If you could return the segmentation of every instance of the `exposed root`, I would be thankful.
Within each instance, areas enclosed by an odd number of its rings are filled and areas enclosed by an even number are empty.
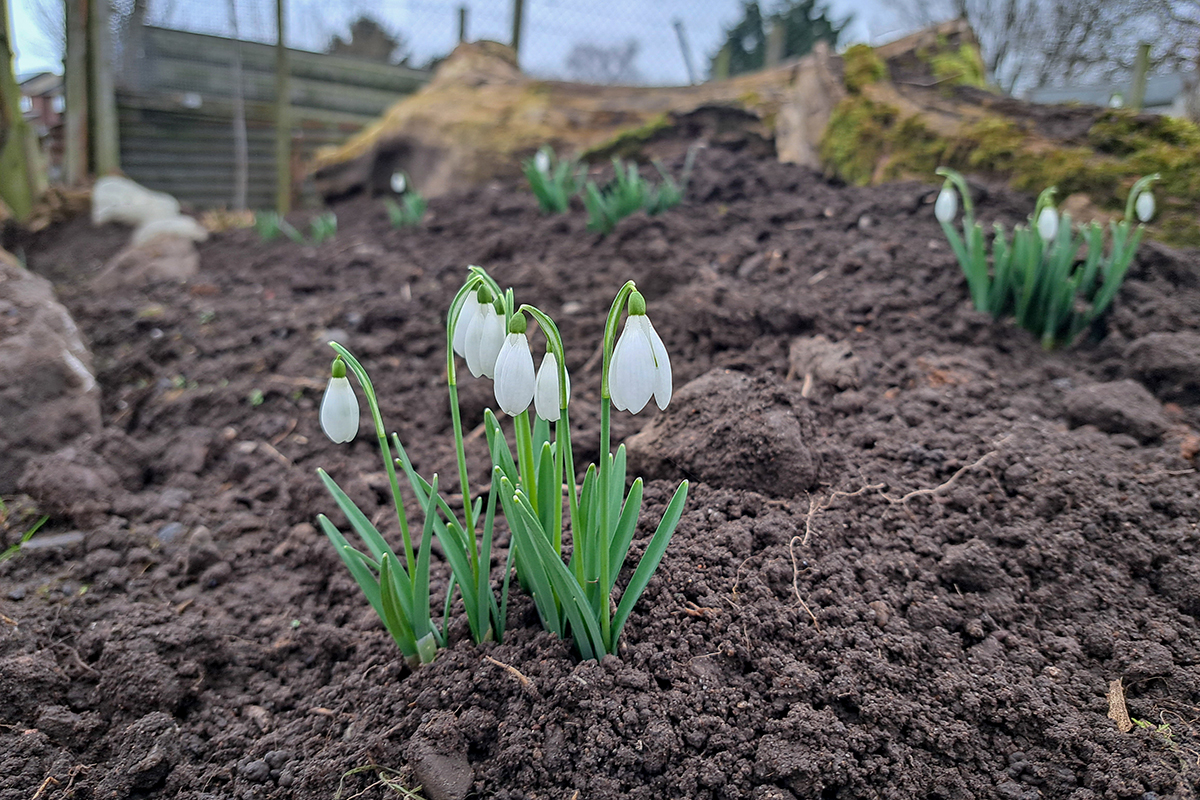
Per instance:
[[[838,499],[859,496],[869,491],[882,490],[886,484],[880,483],[864,486],[852,492],[835,491],[821,504],[814,498],[810,499],[810,507],[806,518],[805,529],[802,544],[807,545],[810,537],[812,521],[816,513],[830,508],[833,502]]]
[[[798,536],[793,536],[789,542],[789,551],[791,559],[793,574],[792,586],[798,602],[809,615],[818,633],[821,631],[819,623],[815,615],[804,599],[800,591],[798,584],[798,580],[800,572],[795,551],[795,544],[799,539],[803,545],[804,541]]]
[[[896,498],[882,492],[881,496],[892,504],[906,505],[908,501],[918,496],[936,496],[947,490],[965,473],[983,466],[990,458],[998,454],[999,449],[987,452],[976,461],[959,469],[945,482],[934,488],[914,490],[901,497]]]

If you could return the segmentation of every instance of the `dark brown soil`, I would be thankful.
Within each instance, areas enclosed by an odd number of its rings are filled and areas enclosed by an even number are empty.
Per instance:
[[[628,218],[606,239],[587,233],[582,212],[544,219],[523,187],[499,186],[436,202],[424,230],[391,231],[383,207],[362,198],[339,208],[338,238],[316,249],[259,242],[252,230],[223,233],[202,246],[202,273],[195,282],[92,295],[85,280],[124,240],[116,231],[93,233],[82,220],[25,242],[31,268],[52,276],[96,353],[106,431],[28,479],[36,505],[53,516],[44,534],[83,532],[79,545],[26,551],[0,567],[0,798],[308,798],[400,796],[380,779],[423,786],[423,797],[568,798],[1192,798],[1200,781],[1200,554],[1195,381],[1153,379],[1157,341],[1200,331],[1200,254],[1146,245],[1104,325],[1073,350],[1045,354],[1033,336],[970,311],[964,282],[931,213],[933,187],[911,183],[864,189],[837,187],[804,170],[711,148],[701,154],[688,204],[658,218]],[[614,441],[640,433],[634,453],[651,477],[639,537],[649,535],[680,475],[696,479],[674,541],[629,622],[621,655],[587,663],[539,628],[531,603],[516,589],[505,642],[474,646],[456,620],[449,649],[416,673],[408,669],[313,520],[335,508],[315,475],[323,465],[370,515],[386,520],[386,485],[371,437],[337,447],[320,435],[316,412],[331,356],[326,339],[344,340],[374,375],[387,424],[398,430],[420,469],[454,492],[442,316],[471,262],[557,318],[569,349],[577,457],[597,457],[598,342],[605,310],[623,281],[636,279],[673,360],[678,399],[666,413],[614,414]],[[790,369],[793,340],[819,336],[848,348],[842,373]],[[1131,717],[1149,724],[1123,733],[1107,715],[1109,682],[1122,680]],[[983,215],[1012,222],[1028,200],[996,192],[980,199]],[[491,385],[462,379],[467,429],[480,423]],[[60,477],[65,464],[101,477],[112,490],[85,496]],[[12,499],[2,547],[20,536],[26,499]],[[473,475],[483,475],[483,443],[472,439]],[[437,603],[448,572],[435,558]]]

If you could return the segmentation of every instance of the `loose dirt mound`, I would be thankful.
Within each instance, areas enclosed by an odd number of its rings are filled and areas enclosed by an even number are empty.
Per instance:
[[[838,188],[807,171],[710,148],[701,154],[688,205],[657,218],[631,217],[604,240],[585,232],[582,212],[544,219],[525,190],[506,185],[434,202],[425,230],[390,231],[383,208],[365,201],[339,208],[339,237],[315,250],[258,242],[251,230],[221,234],[201,246],[201,273],[191,282],[95,296],[84,283],[108,240],[69,225],[26,243],[32,268],[54,276],[94,351],[106,427],[81,452],[78,468],[113,473],[103,497],[73,497],[60,481],[40,503],[58,510],[46,533],[83,532],[75,547],[27,551],[0,567],[0,797],[316,798],[393,795],[379,779],[424,783],[423,796],[521,798],[1144,798],[1194,795],[1198,780],[1200,677],[1197,437],[1200,414],[1167,335],[1200,331],[1200,254],[1146,246],[1104,327],[1073,351],[1044,354],[1033,337],[970,311],[964,281],[933,218],[931,185]],[[630,619],[621,656],[583,663],[538,627],[531,603],[515,591],[505,642],[474,646],[456,621],[449,650],[412,674],[312,520],[334,508],[314,474],[323,465],[371,517],[387,520],[380,461],[369,437],[338,447],[321,437],[316,411],[336,336],[373,371],[387,423],[398,429],[419,468],[453,488],[441,318],[471,262],[556,317],[568,346],[578,458],[597,456],[598,339],[611,296],[625,279],[637,279],[672,358],[678,388],[716,368],[744,375],[759,394],[794,412],[819,484],[808,494],[697,483],[662,567]],[[1104,432],[1067,407],[1073,389],[1147,378],[1155,438],[1108,415]],[[858,358],[854,382],[786,382],[792,341],[822,336]],[[756,465],[752,436],[730,436],[712,463]],[[1026,201],[1004,193],[980,199],[981,215],[1011,223]],[[651,481],[639,537],[648,536],[674,486]],[[491,385],[463,379],[467,426],[479,424]],[[1135,727],[1124,733],[1108,715],[1110,683],[1120,679]],[[729,397],[705,410],[708,426],[745,430]],[[614,414],[616,442],[634,435],[660,416]],[[23,531],[17,503],[4,529],[9,544]],[[485,462],[478,437],[469,453],[476,475]],[[445,592],[447,568],[437,560],[435,590]]]

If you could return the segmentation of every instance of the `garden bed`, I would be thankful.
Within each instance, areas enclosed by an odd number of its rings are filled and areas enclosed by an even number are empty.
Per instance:
[[[1110,314],[1074,348],[1044,353],[1033,335],[970,310],[965,282],[931,212],[936,185],[834,186],[810,171],[712,148],[701,152],[686,205],[657,217],[632,216],[605,238],[586,232],[584,213],[542,217],[526,187],[506,184],[434,201],[424,229],[391,230],[381,204],[361,198],[338,207],[339,235],[316,249],[260,241],[252,230],[225,231],[201,246],[201,273],[194,281],[95,294],[87,282],[126,235],[74,221],[25,242],[30,268],[51,277],[94,351],[106,430],[74,450],[71,479],[33,493],[50,520],[39,536],[82,531],[78,544],[26,551],[0,566],[0,800],[62,797],[307,798],[400,796],[381,779],[429,797],[566,798],[1190,798],[1200,783],[1200,572],[1197,375],[1187,376],[1200,330],[1200,253],[1144,244]],[[666,412],[613,413],[615,443],[642,432],[633,459],[652,477],[633,553],[639,554],[680,477],[694,480],[686,509],[661,567],[628,622],[620,655],[586,663],[540,627],[531,601],[514,588],[505,641],[475,646],[453,610],[448,650],[411,672],[314,521],[320,512],[339,518],[315,471],[323,466],[371,517],[387,520],[390,497],[372,436],[338,447],[321,435],[316,416],[336,337],[372,371],[386,424],[399,432],[417,467],[455,493],[451,422],[444,382],[444,312],[472,262],[556,318],[568,349],[576,460],[598,457],[599,342],[607,306],[624,280],[636,279],[673,361],[677,399]],[[979,199],[979,215],[1012,225],[1032,201],[1001,189]],[[466,430],[479,426],[492,386],[459,372]],[[11,497],[0,549],[18,540],[29,500]],[[1110,684],[1119,679],[1134,726],[1125,733],[1110,716]],[[837,369],[811,366],[816,335],[843,346]],[[434,606],[440,609],[449,573],[434,547]],[[473,475],[487,468],[483,437],[467,441]],[[491,574],[503,573],[504,533]],[[703,441],[701,453],[671,443]]]

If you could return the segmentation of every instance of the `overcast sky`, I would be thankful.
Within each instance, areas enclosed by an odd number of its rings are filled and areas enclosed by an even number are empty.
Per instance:
[[[619,45],[635,38],[640,48],[636,66],[646,82],[658,84],[687,83],[687,73],[673,23],[682,20],[699,79],[707,73],[708,60],[723,39],[722,31],[742,17],[742,0],[526,0],[521,60],[524,70],[542,76],[564,76],[566,56],[574,44]],[[458,7],[465,4],[469,10],[468,34],[471,39],[484,38],[508,41],[511,34],[511,0],[390,0],[381,3],[362,0],[288,0],[288,45],[321,51],[336,33],[348,38],[348,24],[363,13],[373,16],[389,30],[403,35],[412,53],[412,63],[420,65],[451,50],[457,39]],[[63,0],[12,0],[13,24],[18,74],[62,70],[55,37],[44,32],[47,8],[58,8]],[[150,0],[149,23],[224,36],[231,32],[226,3],[209,0]],[[830,0],[834,18],[856,14],[841,43],[885,41],[903,32],[901,21],[886,6],[887,0]],[[238,26],[244,38],[274,41],[274,0],[237,0]]]

